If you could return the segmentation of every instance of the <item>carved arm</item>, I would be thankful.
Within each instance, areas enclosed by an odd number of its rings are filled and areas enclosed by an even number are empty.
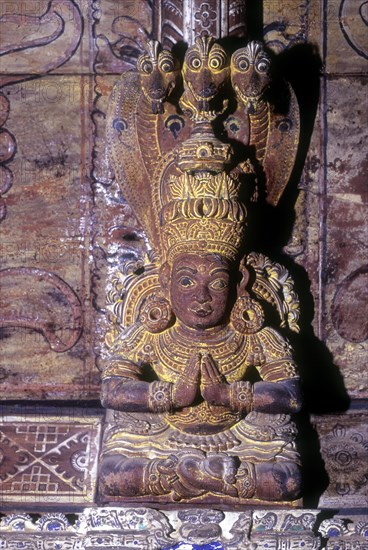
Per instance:
[[[252,345],[253,350],[257,350],[252,362],[256,365],[263,380],[252,385],[250,382],[242,380],[229,384],[221,373],[210,355],[203,357],[201,363],[201,393],[204,399],[211,404],[225,406],[234,411],[246,414],[252,410],[274,414],[284,413],[289,414],[295,413],[300,410],[302,403],[299,378],[296,374],[295,364],[292,358],[292,350],[288,343],[273,329],[267,328],[254,335]]]
[[[290,414],[300,412],[302,401],[300,387],[300,382],[298,378],[293,378],[275,382],[256,382],[253,387],[253,404],[252,409],[256,411],[277,414],[281,413]]]
[[[302,402],[299,377],[297,376],[295,363],[292,356],[292,349],[288,342],[276,331],[270,328],[265,328],[257,334],[258,346],[261,350],[256,358],[255,365],[259,361],[260,365],[258,370],[263,381],[254,383],[253,394],[253,410],[270,413],[284,413],[289,414],[298,412],[301,408]]]
[[[196,355],[191,358],[183,375],[174,383],[158,380],[151,382],[140,381],[140,368],[132,362],[122,361],[111,365],[104,371],[101,392],[101,402],[104,407],[127,412],[153,412],[160,413],[192,405],[197,396],[199,386],[200,358]]]
[[[280,380],[273,382],[264,381],[256,382],[253,386],[250,382],[244,381],[239,381],[231,384],[227,383],[225,377],[221,375],[211,357],[206,359],[202,363],[202,376],[201,391],[203,398],[211,404],[225,406],[237,412],[247,413],[252,410],[276,414],[282,413],[289,414],[299,412],[302,404],[299,380],[297,377]]]
[[[150,386],[150,383],[119,376],[112,376],[103,379],[101,389],[101,402],[104,407],[122,411],[133,412],[146,412],[150,410],[148,407]]]

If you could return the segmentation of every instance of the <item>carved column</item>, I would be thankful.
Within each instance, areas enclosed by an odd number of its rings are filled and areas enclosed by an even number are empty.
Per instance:
[[[167,1],[155,0],[154,5],[154,37],[161,42],[163,46],[169,49],[177,42],[182,41],[192,45],[196,36],[212,35],[217,38],[221,38],[229,36],[246,36],[246,0],[210,0],[206,2],[199,0],[171,0]]]

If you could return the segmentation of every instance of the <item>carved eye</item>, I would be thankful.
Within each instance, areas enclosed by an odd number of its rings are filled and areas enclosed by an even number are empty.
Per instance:
[[[174,69],[174,63],[170,55],[165,55],[161,56],[160,54],[159,65],[160,69],[164,72],[167,73],[172,72]]]
[[[209,65],[211,69],[215,70],[219,70],[223,68],[225,66],[226,62],[226,56],[224,52],[220,51],[219,51],[214,54],[210,56]]]
[[[147,58],[140,58],[142,59],[138,59],[138,70],[143,73],[148,74],[152,73],[153,69],[153,65],[151,61]]]
[[[214,290],[222,290],[228,287],[228,284],[226,280],[219,278],[217,279],[216,279],[209,284],[209,287]]]
[[[267,72],[269,69],[270,64],[268,60],[264,59],[261,59],[256,65],[257,70],[260,72]]]
[[[221,65],[221,60],[216,57],[210,60],[209,65],[212,69],[219,69]]]
[[[179,284],[183,287],[186,288],[188,288],[195,285],[194,281],[189,277],[184,276],[179,280]]]
[[[189,56],[187,61],[188,65],[191,69],[198,70],[200,69],[202,65],[202,61],[200,57],[197,57],[199,56],[195,54],[190,56]]]
[[[237,59],[235,65],[239,70],[244,72],[248,70],[249,66],[249,61],[246,57],[242,56]]]
[[[174,66],[173,63],[167,60],[162,63],[161,63],[160,67],[163,72],[168,73],[173,71],[174,70]]]

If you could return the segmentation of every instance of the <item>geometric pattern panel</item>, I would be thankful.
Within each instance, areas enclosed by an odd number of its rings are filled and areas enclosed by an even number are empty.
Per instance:
[[[96,484],[97,466],[102,416],[102,412],[88,410],[88,414],[83,414],[77,409],[65,409],[61,415],[52,415],[50,409],[42,412],[28,412],[22,415],[7,413],[0,415],[0,507],[5,508],[18,503],[22,505],[29,504],[33,506],[50,507],[64,503],[69,506],[78,505],[86,505],[94,501]]]
[[[343,414],[313,416],[313,423],[319,437],[322,455],[326,472],[329,478],[329,485],[320,498],[319,506],[323,508],[341,508],[342,504],[346,508],[366,508],[368,501],[368,410],[353,410]]]

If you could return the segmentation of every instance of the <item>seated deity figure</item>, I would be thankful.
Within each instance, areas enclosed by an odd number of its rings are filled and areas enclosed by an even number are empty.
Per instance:
[[[211,122],[216,115],[211,110],[212,97],[229,77],[229,66],[224,50],[211,39],[203,38],[188,50],[183,69],[184,80],[183,111],[190,118],[191,132],[173,151],[164,151],[164,138],[151,140],[159,153],[155,156],[144,146],[151,123],[153,137],[158,127],[165,127],[165,108],[155,106],[142,123],[132,106],[144,101],[138,78],[132,75],[115,89],[108,121],[113,169],[127,199],[146,232],[155,254],[148,254],[146,260],[131,272],[117,274],[109,298],[115,321],[106,338],[106,352],[103,360],[101,402],[108,409],[99,470],[99,492],[102,501],[149,504],[264,505],[270,502],[297,506],[301,492],[300,460],[296,445],[296,428],[290,417],[301,408],[300,383],[290,345],[278,329],[267,322],[262,300],[285,315],[290,304],[292,282],[286,271],[261,254],[246,253],[247,211],[241,193],[242,182],[236,171],[230,171],[232,148],[214,136]],[[202,94],[201,69],[209,80]],[[116,131],[118,120],[124,120],[124,135]],[[170,106],[169,117],[176,117]]]
[[[299,461],[294,442],[295,434],[288,415],[298,411],[301,403],[298,380],[290,346],[275,329],[264,326],[263,308],[246,290],[249,274],[245,266],[239,264],[239,247],[243,239],[245,209],[236,200],[236,184],[228,175],[202,173],[173,178],[171,196],[161,212],[163,246],[166,259],[153,275],[146,275],[149,294],[144,289],[144,274],[134,276],[125,295],[127,309],[136,308],[136,322],[112,336],[107,364],[103,372],[102,403],[106,407],[129,415],[106,430],[100,473],[100,490],[107,500],[111,497],[140,498],[149,502],[169,497],[169,501],[242,502],[251,498],[261,501],[292,501],[298,498],[300,491]],[[259,372],[259,381],[252,383],[248,379],[253,366]],[[145,413],[149,418],[132,421],[131,413]],[[153,380],[147,376],[148,366],[152,371]]]

